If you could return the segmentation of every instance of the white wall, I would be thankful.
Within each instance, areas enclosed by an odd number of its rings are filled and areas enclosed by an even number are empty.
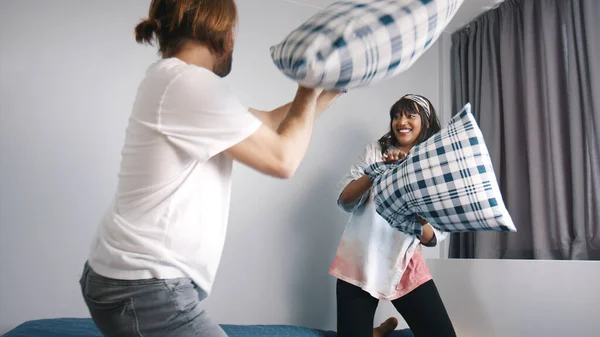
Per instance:
[[[600,335],[600,263],[594,261],[499,260],[436,259],[427,261],[459,337],[596,337]]]
[[[0,185],[0,334],[26,320],[49,317],[88,316],[78,289],[78,278],[97,222],[114,192],[124,131],[137,86],[149,64],[157,58],[155,48],[138,46],[133,39],[133,26],[146,14],[149,1],[5,0],[0,5]],[[370,88],[350,93],[319,119],[306,159],[292,180],[282,181],[263,176],[238,164],[235,169],[229,234],[216,286],[206,306],[217,320],[224,323],[286,323],[333,329],[335,325],[335,280],[326,273],[348,216],[336,208],[337,183],[368,142],[376,140],[387,129],[389,108],[397,98],[409,91],[422,93],[438,104],[438,57],[435,45],[411,70],[394,79]],[[290,100],[296,85],[278,72],[269,57],[269,48],[316,10],[277,0],[238,0],[241,18],[233,72],[229,79],[243,101],[253,107],[265,109],[273,108]],[[391,306],[383,305],[378,320],[393,310]],[[428,256],[438,256],[438,250],[427,250]]]

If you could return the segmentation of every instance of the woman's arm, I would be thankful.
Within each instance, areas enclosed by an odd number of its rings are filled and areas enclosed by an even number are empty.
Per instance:
[[[370,190],[373,185],[373,178],[363,172],[370,165],[379,161],[387,163],[397,161],[403,159],[407,154],[394,148],[390,148],[381,156],[381,147],[371,144],[366,148],[364,153],[359,162],[355,163],[351,169],[349,175],[353,179],[345,186],[338,199],[338,204],[345,210],[350,212],[356,209],[356,207],[360,206],[369,195]]]
[[[370,144],[365,147],[363,152],[355,163],[350,168],[348,172],[341,181],[339,186],[341,191],[337,199],[337,203],[340,208],[346,212],[353,212],[366,201],[373,183],[369,177],[363,172],[369,165],[376,161],[376,154],[378,145]]]
[[[358,179],[354,180],[347,185],[342,192],[339,197],[339,201],[341,204],[346,206],[351,205],[359,201],[365,194],[369,192],[371,187],[373,183],[371,179],[366,175],[364,175]]]
[[[389,149],[382,156],[381,149],[379,145],[372,144],[367,146],[359,161],[353,165],[345,180],[348,181],[338,198],[338,204],[346,211],[351,212],[361,205],[368,196],[373,185],[373,179],[363,172],[368,166],[377,162],[384,162],[388,163],[403,159],[407,154],[394,148]]]

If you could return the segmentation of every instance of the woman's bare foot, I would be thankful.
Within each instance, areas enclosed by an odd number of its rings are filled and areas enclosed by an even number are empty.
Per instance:
[[[373,330],[373,337],[383,337],[390,333],[391,332],[396,328],[398,324],[398,320],[394,317],[391,317],[386,320],[378,327]]]

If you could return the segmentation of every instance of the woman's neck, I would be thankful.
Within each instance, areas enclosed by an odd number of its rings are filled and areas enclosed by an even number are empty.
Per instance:
[[[407,153],[412,149],[413,145],[403,146],[399,145],[396,141],[394,144],[394,145],[398,150],[402,152]]]

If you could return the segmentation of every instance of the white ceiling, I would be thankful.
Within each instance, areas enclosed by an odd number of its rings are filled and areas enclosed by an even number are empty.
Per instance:
[[[464,26],[484,12],[494,7],[505,0],[465,0],[453,19],[449,24],[446,31],[452,32]],[[323,8],[336,1],[337,0],[282,0],[289,2],[303,4],[319,8]]]

